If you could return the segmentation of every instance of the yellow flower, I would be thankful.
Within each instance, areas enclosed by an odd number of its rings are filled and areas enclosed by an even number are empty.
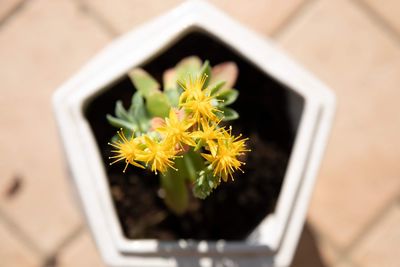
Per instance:
[[[181,108],[182,107],[186,110],[190,116],[191,114],[192,121],[195,123],[200,123],[202,119],[208,120],[211,121],[216,122],[220,119],[214,114],[217,112],[222,112],[212,105],[212,102],[213,98],[209,96],[206,95],[204,91],[200,92],[196,97],[181,104]]]
[[[209,91],[207,88],[203,90],[204,82],[207,77],[205,74],[204,76],[195,78],[194,80],[191,78],[188,79],[185,84],[181,82],[180,83],[184,90],[180,97],[179,105],[185,109],[192,118],[193,122],[200,123],[202,118],[212,121],[217,122],[219,118],[214,114],[217,112],[222,112],[213,105],[213,100],[216,101],[214,98],[209,95]]]
[[[132,136],[130,140],[127,139],[122,129],[116,133],[119,135],[120,140],[114,141],[111,143],[107,143],[110,145],[115,148],[115,149],[110,152],[117,154],[108,158],[112,159],[116,159],[114,161],[109,164],[111,165],[124,159],[126,164],[123,172],[127,171],[126,170],[128,165],[131,164],[137,167],[144,168],[143,166],[136,162],[135,163],[137,154],[141,151],[139,145],[140,145],[137,139],[134,138],[134,134],[132,132]]]
[[[137,155],[137,160],[141,161],[146,163],[146,165],[151,164],[151,170],[157,174],[157,170],[164,174],[167,170],[169,166],[177,171],[177,169],[173,167],[174,162],[173,161],[177,156],[174,144],[167,140],[159,141],[152,140],[149,136],[145,135],[143,137],[143,142],[146,148]]]
[[[203,142],[207,144],[212,156],[215,156],[217,152],[218,146],[217,142],[216,140],[221,138],[223,135],[224,129],[222,128],[218,128],[218,123],[214,124],[213,123],[209,123],[203,119],[201,121],[201,130],[196,131],[191,134],[192,138],[199,139]]]
[[[184,91],[180,96],[179,102],[180,104],[186,102],[186,101],[196,97],[201,93],[207,77],[206,73],[202,76],[197,76],[196,78],[190,77],[183,81],[178,81],[178,84],[182,87]]]
[[[174,144],[179,144],[181,148],[183,144],[187,144],[193,146],[197,145],[190,136],[190,134],[187,130],[192,126],[192,123],[186,120],[180,121],[175,111],[171,108],[169,113],[169,117],[165,119],[165,123],[160,127],[156,128],[156,131],[164,135],[166,139]]]
[[[240,139],[241,135],[235,137],[231,135],[231,130],[223,132],[223,138],[218,139],[218,149],[216,155],[202,153],[201,155],[208,161],[210,162],[212,167],[214,171],[214,176],[223,178],[222,179],[226,182],[230,176],[233,181],[233,174],[237,169],[243,172],[241,168],[242,165],[246,164],[237,158],[250,150],[246,149],[245,141],[249,139]]]

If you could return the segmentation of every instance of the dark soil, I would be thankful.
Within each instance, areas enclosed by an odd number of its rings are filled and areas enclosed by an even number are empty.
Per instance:
[[[248,157],[244,175],[238,171],[234,182],[223,183],[205,200],[192,199],[189,212],[179,217],[168,211],[159,195],[159,178],[150,172],[130,167],[125,174],[121,173],[124,166],[116,164],[109,167],[110,148],[107,143],[117,130],[108,124],[105,117],[107,113],[113,114],[115,100],[122,99],[127,108],[135,89],[127,77],[123,77],[90,101],[87,105],[86,115],[94,133],[106,168],[113,200],[125,235],[129,238],[155,238],[163,240],[181,239],[236,240],[244,239],[261,221],[264,217],[273,212],[278,198],[303,107],[303,99],[298,95],[264,73],[222,42],[206,34],[194,31],[184,36],[177,42],[141,66],[160,81],[164,70],[173,66],[184,57],[197,54],[200,58],[210,60],[212,65],[227,61],[235,61],[239,67],[239,78],[235,86],[240,92],[239,99],[232,107],[239,112],[240,118],[233,122],[234,132],[241,132],[245,136],[250,137],[249,145],[252,150]]]

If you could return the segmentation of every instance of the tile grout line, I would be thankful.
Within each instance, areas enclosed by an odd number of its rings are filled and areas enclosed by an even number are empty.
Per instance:
[[[11,19],[21,11],[22,11],[25,5],[28,1],[24,0],[22,0],[16,4],[1,20],[0,18],[0,29],[6,25]]]
[[[374,227],[380,223],[382,218],[396,205],[400,205],[400,191],[396,196],[389,200],[387,204],[378,212],[377,212],[369,222],[358,234],[353,240],[350,244],[343,248],[341,248],[338,246],[326,235],[323,232],[317,231],[318,240],[325,242],[337,253],[337,257],[333,262],[333,266],[343,262],[347,262],[351,264],[351,266],[355,267],[359,267],[359,265],[353,261],[350,257],[350,255],[353,251],[366,235],[368,235]]]
[[[320,242],[324,242],[336,253],[337,257],[334,258],[332,262],[332,265],[336,265],[341,256],[343,252],[333,241],[324,234],[319,231],[317,231],[317,240],[318,240],[316,245],[318,248],[318,253],[321,254],[320,251],[321,250],[318,243]],[[323,257],[321,257],[324,263],[326,263],[327,260]]]
[[[80,224],[67,235],[57,246],[53,253],[58,253],[58,252],[66,247],[83,233],[85,229],[85,226],[82,224]]]
[[[4,224],[4,228],[5,226],[13,236],[15,238],[16,238],[29,249],[35,253],[39,258],[39,259],[45,263],[44,266],[47,266],[46,263],[55,256],[63,249],[67,246],[77,238],[83,233],[85,228],[83,224],[78,225],[77,227],[69,232],[64,239],[62,239],[53,251],[49,253],[47,253],[40,248],[22,229],[9,218],[7,214],[0,210],[0,224]]]
[[[365,237],[382,221],[383,217],[389,213],[390,209],[399,204],[399,197],[396,193],[396,196],[390,199],[384,206],[381,210],[376,213],[373,217],[367,224],[358,234],[353,240],[350,244],[345,247],[344,250],[345,251],[338,260],[346,260],[351,261],[351,257],[350,259],[351,254],[362,240]]]
[[[118,30],[105,18],[100,14],[97,12],[92,8],[90,6],[85,0],[74,0],[74,1],[77,5],[79,9],[82,13],[90,18],[99,26],[111,37],[115,37],[119,35],[120,34]]]
[[[26,234],[24,230],[20,228],[17,224],[13,222],[13,220],[9,218],[7,214],[0,210],[0,223],[4,224],[4,225],[9,231],[12,235],[20,241],[27,247],[31,250],[41,258],[45,257],[46,253],[37,246],[35,242]]]
[[[360,267],[359,264],[358,264],[354,262],[350,259],[344,258],[340,258],[342,259],[338,259],[333,266],[342,265],[340,264],[345,264],[347,266],[356,267]]]
[[[392,26],[387,22],[385,18],[374,10],[374,8],[369,5],[369,4],[362,0],[348,0],[354,3],[362,12],[364,12],[367,17],[386,34],[392,39],[399,45],[400,45],[400,33]]]
[[[46,255],[43,260],[42,267],[55,266],[56,266],[58,254],[70,244],[77,239],[80,235],[84,233],[85,227],[82,223],[74,229],[58,244],[54,250]]]
[[[345,249],[340,248],[331,238],[321,231],[316,230],[317,242],[318,243],[321,242],[325,242],[334,252],[337,255],[332,262],[332,265],[335,265],[340,262],[341,259],[343,254],[345,253]],[[317,246],[319,251],[320,249],[320,248],[317,243]]]
[[[269,34],[269,37],[276,40],[288,29],[290,28],[290,26],[296,23],[298,19],[302,17],[302,15],[306,13],[316,2],[321,1],[319,0],[306,0],[304,3],[300,4],[300,6],[293,11],[291,13],[278,27]]]

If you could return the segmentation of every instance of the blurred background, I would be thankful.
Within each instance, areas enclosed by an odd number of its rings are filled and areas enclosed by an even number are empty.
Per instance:
[[[313,196],[307,220],[292,267],[379,267],[400,267],[400,0],[263,0],[243,1],[213,0],[214,4],[241,22],[264,36],[270,37],[289,54],[332,88],[338,97],[337,116]],[[86,62],[114,38],[182,2],[178,0],[140,1],[126,0],[0,0],[0,249],[0,267],[103,266],[85,224],[70,186],[50,102],[53,91],[70,77]]]

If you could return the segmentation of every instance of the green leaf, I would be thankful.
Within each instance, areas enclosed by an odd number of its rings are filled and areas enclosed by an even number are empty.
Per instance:
[[[155,92],[147,96],[147,98],[146,105],[147,109],[151,116],[155,117],[153,116],[164,118],[168,116],[171,106],[169,101],[166,95],[160,92]]]
[[[151,94],[159,91],[160,86],[156,80],[144,70],[139,68],[136,68],[132,70],[128,73],[128,75],[137,90],[146,98]]]
[[[211,67],[208,60],[206,60],[203,64],[200,71],[200,76],[207,75],[205,82],[203,86],[203,89],[208,87],[206,86],[208,86],[211,79]]]
[[[238,97],[239,93],[237,90],[233,89],[229,89],[222,92],[215,97],[219,100],[219,106],[226,106],[231,104],[235,102]]]
[[[166,71],[165,71],[163,75],[164,93],[167,97],[168,97],[169,101],[173,107],[177,107],[179,103],[180,91],[177,82],[177,71],[174,69],[170,69]]]
[[[226,107],[223,107],[219,109],[223,112],[223,121],[229,121],[234,120],[239,118],[239,114],[234,110],[230,108]]]
[[[111,125],[118,128],[122,128],[128,130],[132,130],[136,131],[138,130],[138,126],[137,123],[133,122],[131,122],[117,118],[114,117],[109,114],[107,114],[106,118]]]
[[[211,86],[210,87],[210,96],[215,96],[219,91],[225,84],[227,82],[223,81],[221,81]]]
[[[196,56],[192,56],[182,59],[176,66],[176,76],[177,80],[179,80],[186,79],[188,76],[197,74],[200,71],[202,62],[200,58]]]
[[[214,176],[212,170],[210,166],[208,166],[208,167],[199,172],[199,177],[195,181],[193,185],[193,192],[194,196],[201,199],[205,199],[206,197],[210,195],[213,190],[218,187],[220,178]]]
[[[138,113],[141,113],[145,108],[143,96],[138,92],[135,92],[132,97],[131,101],[131,105],[128,111],[128,113],[130,117],[134,117],[138,116]]]
[[[123,106],[123,104],[121,100],[118,100],[116,103],[115,110],[115,114],[117,117],[118,118],[125,120],[129,120],[129,115],[128,113]]]
[[[167,97],[172,107],[178,107],[180,94],[178,90],[176,89],[165,90],[164,93]]]
[[[177,73],[175,69],[167,69],[163,74],[163,85],[164,91],[175,90],[176,90],[177,86]]]
[[[164,189],[165,193],[164,203],[177,215],[183,214],[187,209],[189,201],[189,197],[188,195],[187,188],[185,180],[185,177],[179,174],[180,171],[176,172],[170,168],[165,174],[159,174],[161,187]]]
[[[131,105],[128,111],[129,117],[131,120],[135,120],[138,122],[140,130],[142,133],[147,132],[148,128],[149,128],[150,118],[147,112],[143,97],[139,92],[137,92],[133,95]]]

